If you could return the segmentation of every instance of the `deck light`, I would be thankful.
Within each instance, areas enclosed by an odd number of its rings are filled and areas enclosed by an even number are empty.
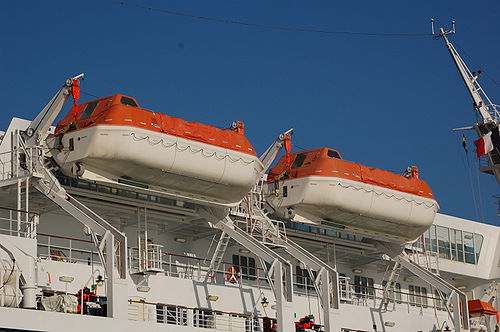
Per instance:
[[[104,284],[104,280],[102,276],[103,275],[98,275],[96,281],[96,283],[98,286],[102,286]]]
[[[73,282],[74,278],[75,277],[69,276],[60,276],[59,279],[59,281],[66,283],[70,283]]]
[[[249,254],[250,252],[250,250],[246,249],[242,248],[244,249],[239,249],[239,253],[244,254]]]
[[[360,274],[364,271],[362,269],[354,268],[356,269],[352,269],[352,272],[358,274]]]
[[[266,297],[263,297],[261,303],[262,307],[266,307],[270,304],[269,303]]]
[[[209,295],[205,298],[209,301],[216,301],[220,298],[218,296],[214,295]]]
[[[177,237],[173,240],[177,241],[175,242],[184,243],[187,241],[185,238]]]
[[[464,290],[468,288],[467,285],[461,285],[456,287],[458,288],[456,289],[463,290]]]
[[[137,289],[137,291],[142,292],[148,292],[150,291],[150,287],[148,286],[146,286],[142,285],[144,286],[139,286],[135,289]]]

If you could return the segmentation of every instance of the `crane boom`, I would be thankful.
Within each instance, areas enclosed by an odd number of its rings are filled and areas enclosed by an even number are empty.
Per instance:
[[[29,147],[38,146],[47,133],[50,127],[62,109],[70,94],[70,90],[74,83],[74,81],[84,77],[83,73],[72,78],[67,79],[65,83],[31,123],[25,132],[25,144]]]
[[[498,122],[500,119],[500,115],[497,109],[497,105],[493,104],[480,85],[477,79],[481,72],[471,72],[453,45],[448,39],[447,34],[452,33],[452,31],[447,31],[442,28],[441,27],[439,36],[443,37],[448,50],[471,96],[473,100],[475,109],[480,113],[484,123],[492,122],[493,121]]]
[[[470,94],[473,100],[475,110],[481,115],[482,120],[475,124],[474,127],[479,137],[482,137],[497,127],[500,121],[500,106],[493,104],[479,83],[478,78],[482,72],[471,72],[453,45],[446,36],[455,32],[455,30],[446,30],[440,27],[439,34],[434,37],[442,37],[451,56]],[[479,171],[489,174],[494,175],[500,187],[500,151],[495,148],[487,154],[488,166],[480,167]]]

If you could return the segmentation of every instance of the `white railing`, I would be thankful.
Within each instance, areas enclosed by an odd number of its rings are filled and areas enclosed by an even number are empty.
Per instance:
[[[349,277],[339,276],[339,282],[340,298],[342,303],[377,308],[381,306],[388,310],[406,310],[431,308],[435,307],[439,310],[445,310],[442,300],[429,291],[426,295],[412,293],[398,289],[389,289],[388,296],[384,297],[384,288],[351,283]],[[91,241],[38,233],[38,255],[42,258],[72,263],[81,262],[100,262],[97,252],[93,250]],[[213,273],[214,277],[212,282],[230,287],[251,286],[266,289],[270,289],[267,278],[263,269],[259,267],[238,265],[226,262],[221,262],[219,269]],[[205,259],[191,256],[168,253],[162,253],[161,265],[153,265],[156,267],[161,266],[161,272],[170,277],[203,281],[208,270],[209,262]],[[294,293],[300,296],[317,297],[311,278],[306,274],[294,274]],[[129,254],[129,261],[130,267],[136,264],[136,268],[130,268],[131,273],[137,273],[137,263],[131,263],[135,255]],[[230,278],[229,271],[231,267],[237,270],[236,278]],[[130,253],[137,249],[129,248]]]
[[[35,239],[36,235],[37,226],[39,222],[39,217],[38,213],[30,211],[20,210],[0,207],[0,234],[5,234],[11,236],[30,238]]]
[[[61,236],[39,233],[37,238],[38,246],[38,256],[43,259],[48,259],[63,262],[68,262],[72,263],[81,262],[99,264],[101,263],[98,253],[94,248],[92,241]]]
[[[6,152],[0,153],[0,180],[6,180],[30,174],[35,175],[41,174],[43,167],[44,156],[42,147],[27,148],[24,144],[24,142],[20,135],[19,131],[12,132],[11,141],[11,150]]]
[[[239,313],[217,311],[201,308],[192,308],[181,306],[148,302],[143,300],[129,299],[129,305],[128,316],[129,320],[138,321],[146,321],[158,323],[207,329],[215,329],[223,331],[242,332],[263,332],[263,320],[268,318]]]
[[[438,310],[444,310],[441,299],[433,294],[424,295],[396,289],[390,289],[384,300],[384,288],[351,283],[349,277],[339,276],[339,282],[340,298],[342,303],[377,308],[382,306],[389,310],[402,310],[409,311],[413,309],[431,308],[435,306]],[[221,261],[218,271],[213,271],[213,283],[230,287],[251,286],[266,289],[270,289],[265,272],[262,268],[254,266],[244,266]],[[199,281],[204,281],[208,268],[209,261],[197,257],[168,253],[162,253],[162,271],[166,276]],[[317,297],[312,281],[307,273],[303,274],[294,274],[294,294],[301,296]],[[229,274],[230,267],[237,270],[236,278],[232,278]]]
[[[129,248],[129,269],[135,273],[147,271],[156,272],[163,272],[162,261],[162,245],[148,243],[147,248],[143,248],[135,247]]]

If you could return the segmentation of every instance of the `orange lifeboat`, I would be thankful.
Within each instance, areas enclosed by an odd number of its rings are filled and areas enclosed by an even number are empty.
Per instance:
[[[242,126],[237,124],[233,129],[219,129],[215,127],[195,122],[188,122],[181,119],[141,108],[134,98],[117,94],[111,96],[83,103],[57,124],[55,135],[47,139],[47,143],[52,149],[52,155],[65,174],[98,181],[114,182],[145,187],[204,203],[228,206],[237,205],[253,186],[263,167],[252,146],[243,134]]]
[[[294,221],[312,222],[323,227],[338,230],[343,229],[383,241],[400,242],[413,241],[430,227],[439,208],[430,188],[424,181],[419,179],[415,167],[412,174],[401,175],[343,160],[337,151],[325,147],[291,154],[291,167],[286,166],[286,156],[282,157],[276,166],[270,170],[266,187],[268,203],[282,215],[292,215],[290,208],[305,219],[297,217]]]

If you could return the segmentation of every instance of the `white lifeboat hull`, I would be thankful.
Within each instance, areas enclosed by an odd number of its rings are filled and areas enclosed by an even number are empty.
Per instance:
[[[340,231],[345,230],[379,240],[394,242],[407,242],[414,241],[430,227],[439,208],[438,204],[435,200],[411,194],[369,184],[335,177],[317,176],[306,177],[286,180],[281,186],[279,197],[274,194],[274,184],[267,184],[268,203],[275,209],[293,208],[300,215],[321,227],[330,228]]]
[[[65,148],[61,152],[55,148],[57,138],[51,137],[46,141],[52,149],[52,155],[66,175],[95,180],[121,182],[134,181],[174,195],[212,204],[227,206],[236,206],[255,184],[258,175],[264,168],[258,157],[232,150],[175,136],[134,127],[110,125],[110,126],[99,125],[69,132],[63,135],[62,144]],[[73,149],[68,151],[68,146]]]

